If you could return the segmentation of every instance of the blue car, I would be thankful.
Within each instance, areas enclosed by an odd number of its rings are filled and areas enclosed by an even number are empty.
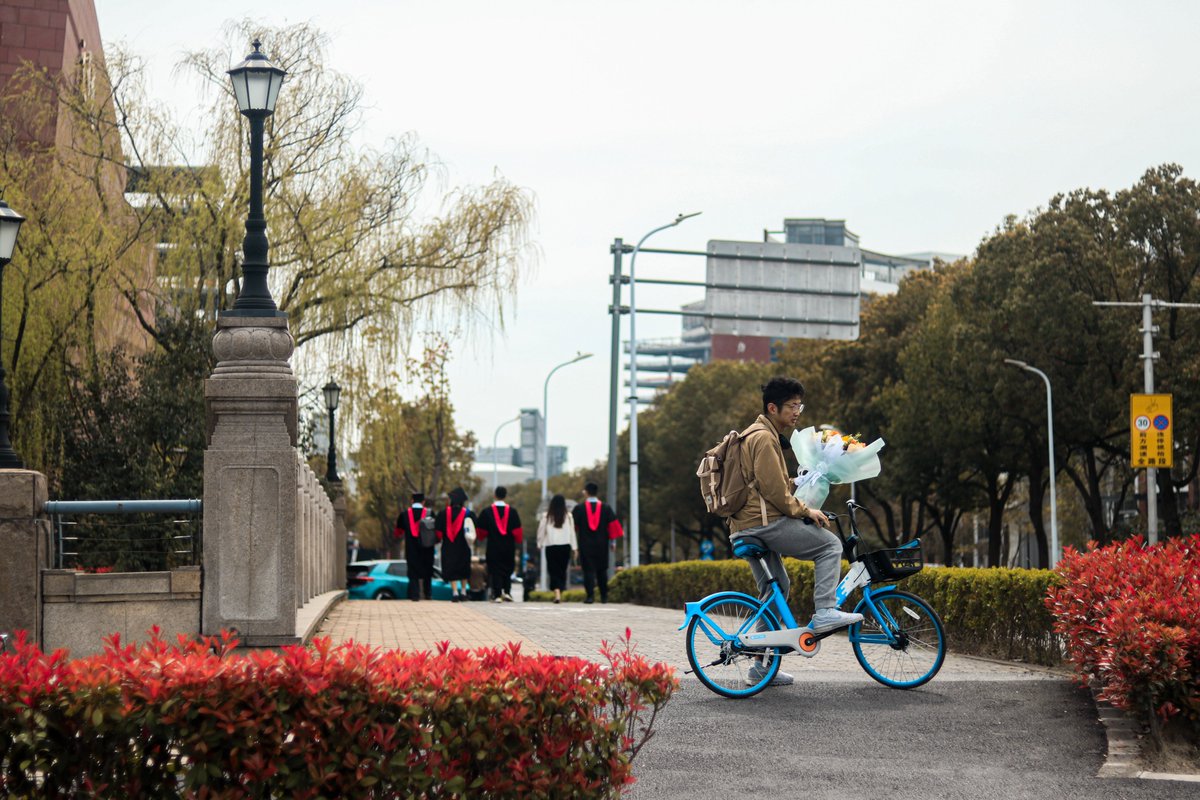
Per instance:
[[[408,588],[407,565],[406,560],[370,560],[351,563],[347,568],[347,581],[348,597],[352,599],[408,599]],[[452,596],[452,586],[441,579],[440,570],[435,565],[432,583],[432,597],[436,600],[450,600]]]

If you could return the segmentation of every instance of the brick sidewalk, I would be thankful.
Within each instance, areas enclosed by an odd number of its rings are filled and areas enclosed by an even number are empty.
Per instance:
[[[410,650],[433,650],[441,640],[458,647],[502,646],[509,642],[521,642],[523,652],[576,656],[598,660],[601,641],[617,642],[630,627],[637,652],[649,658],[672,665],[681,673],[688,669],[684,632],[677,630],[683,619],[683,610],[654,608],[627,604],[471,603],[348,600],[338,605],[320,627],[318,635],[332,637],[336,643],[349,639],[382,647]],[[805,680],[873,683],[856,661],[845,636],[824,639],[820,653],[812,659],[793,655],[785,658],[784,669]],[[1039,667],[948,654],[937,681],[1062,680],[1066,673]]]
[[[451,646],[465,648],[488,646],[503,646],[509,642],[520,642],[525,653],[543,652],[536,643],[514,630],[475,610],[481,603],[454,603],[442,601],[396,601],[346,600],[339,604],[321,624],[316,635],[332,638],[335,643],[351,640],[380,647],[405,650],[434,650],[440,641],[449,641]]]

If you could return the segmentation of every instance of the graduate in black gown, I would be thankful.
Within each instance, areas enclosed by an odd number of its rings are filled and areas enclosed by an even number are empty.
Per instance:
[[[442,566],[442,579],[452,584],[453,594],[452,600],[458,602],[466,600],[471,568],[471,544],[467,537],[468,531],[474,528],[475,518],[471,511],[466,508],[467,495],[461,487],[457,487],[448,493],[449,505],[444,510],[437,512],[435,519],[435,528],[442,546],[441,562]]]
[[[594,603],[594,589],[598,583],[602,603],[607,603],[609,556],[612,543],[623,535],[623,529],[615,513],[609,505],[601,502],[598,496],[598,485],[589,481],[585,486],[585,501],[577,504],[572,510],[578,542],[580,564],[582,569],[586,596],[584,603]]]
[[[477,523],[477,536],[482,541],[486,541],[486,561],[489,584],[494,602],[512,602],[511,578],[515,565],[515,555],[523,542],[523,531],[519,512],[505,502],[507,491],[505,486],[497,486],[494,492],[495,502],[480,512]]]
[[[432,599],[432,582],[435,553],[436,538],[426,535],[423,543],[421,535],[421,522],[430,512],[424,506],[424,493],[414,492],[411,496],[412,502],[410,506],[401,509],[394,530],[394,539],[403,543],[407,565],[408,587],[408,596],[409,600]]]

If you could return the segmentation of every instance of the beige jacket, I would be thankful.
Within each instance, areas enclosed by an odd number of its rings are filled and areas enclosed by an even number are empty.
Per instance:
[[[782,517],[802,518],[808,516],[808,507],[793,496],[794,486],[789,476],[778,432],[764,415],[760,415],[748,431],[758,426],[744,438],[742,464],[745,479],[750,486],[750,493],[746,505],[729,519],[730,533],[735,534],[744,530],[765,525]]]

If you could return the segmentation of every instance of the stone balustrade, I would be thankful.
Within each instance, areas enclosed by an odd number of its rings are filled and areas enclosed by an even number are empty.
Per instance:
[[[298,475],[297,498],[296,572],[298,580],[296,600],[297,608],[302,607],[313,598],[341,587],[337,570],[337,548],[344,548],[344,536],[338,541],[333,503],[311,468],[297,450]]]

